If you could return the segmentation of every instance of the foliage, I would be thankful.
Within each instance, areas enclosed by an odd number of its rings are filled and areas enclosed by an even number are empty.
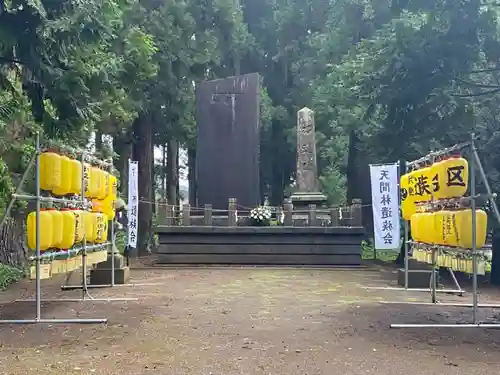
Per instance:
[[[372,240],[368,241],[363,241],[361,248],[361,255],[363,260],[376,260],[384,262],[394,262],[398,255],[400,249],[390,250],[376,250],[373,245],[373,241]]]
[[[147,201],[154,180],[152,148],[172,141],[193,151],[196,144],[195,103],[195,85],[202,80],[255,72],[261,75],[261,179],[263,193],[269,196],[271,204],[280,205],[293,183],[296,166],[296,112],[306,105],[315,111],[318,170],[320,186],[331,204],[343,204],[354,197],[370,202],[367,168],[369,163],[413,159],[431,150],[466,140],[471,130],[479,135],[478,149],[494,191],[500,189],[500,159],[497,151],[500,140],[499,9],[494,0],[238,0],[79,0],[0,0],[0,208],[4,207],[29,160],[35,132],[40,130],[45,140],[56,138],[65,143],[84,146],[94,130],[112,136],[119,174],[126,179],[126,160],[131,156],[139,160],[142,171],[152,171],[143,176],[140,193]],[[142,227],[151,225],[152,212],[142,208],[141,217],[147,217]]]
[[[0,263],[0,290],[4,290],[11,284],[19,281],[25,277],[25,271],[19,268],[4,264]]]

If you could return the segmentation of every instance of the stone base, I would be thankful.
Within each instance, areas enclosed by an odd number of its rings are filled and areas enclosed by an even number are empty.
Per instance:
[[[115,254],[114,257],[115,257],[114,262],[114,268],[117,269],[123,268],[125,265],[125,258],[120,254]],[[98,263],[96,266],[97,269],[111,269],[112,267],[111,261],[112,262],[111,254],[108,254],[108,259],[104,262]]]
[[[318,208],[324,205],[327,201],[327,197],[323,193],[319,192],[307,192],[303,193],[301,192],[297,192],[292,194],[290,198],[294,207],[294,210],[299,209],[307,209],[310,204],[315,204]]]
[[[111,268],[108,269],[104,268],[95,268],[90,271],[90,281],[89,285],[106,285],[111,284],[111,280],[112,272]],[[130,271],[128,267],[121,268],[115,268],[115,284],[125,284],[129,281],[130,277]]]
[[[408,288],[429,288],[431,280],[432,270],[409,270],[408,275]],[[398,285],[405,287],[405,269],[401,268],[397,270]],[[438,285],[439,283],[439,274],[440,273],[436,272],[437,280]]]

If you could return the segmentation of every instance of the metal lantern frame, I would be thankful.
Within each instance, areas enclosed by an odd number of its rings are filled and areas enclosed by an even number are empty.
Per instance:
[[[36,277],[35,279],[36,285],[35,299],[19,299],[14,302],[35,302],[36,306],[36,311],[35,318],[31,319],[18,319],[0,320],[0,324],[34,324],[38,323],[57,324],[69,324],[73,323],[86,324],[107,323],[107,318],[89,318],[85,319],[73,318],[42,318],[41,307],[41,302],[52,302],[56,301],[77,302],[85,301],[96,302],[102,301],[106,302],[117,301],[137,301],[139,298],[93,298],[90,294],[88,290],[91,286],[87,285],[87,255],[89,250],[93,251],[111,246],[113,255],[115,246],[114,229],[113,224],[111,231],[111,240],[105,243],[96,245],[87,245],[85,236],[81,246],[69,250],[69,253],[81,253],[82,257],[82,284],[80,288],[82,292],[81,298],[49,299],[42,300],[41,291],[41,261],[52,258],[53,254],[45,255],[40,252],[40,211],[42,202],[54,202],[66,204],[74,204],[75,200],[47,197],[41,196],[40,179],[40,155],[42,152],[39,134],[36,135],[35,153],[30,162],[5,212],[1,226],[9,215],[15,201],[18,200],[28,200],[36,202],[36,246],[35,255],[30,257],[30,261],[35,261]],[[80,155],[80,160],[82,164],[82,189],[80,199],[81,204],[85,206],[85,193],[84,162],[90,161],[109,168],[113,167],[111,161],[104,161],[94,157],[89,151],[62,146],[61,145],[60,149],[73,152]],[[21,188],[34,165],[35,169],[35,195],[28,195],[20,194]],[[112,256],[112,282],[114,285],[114,256]]]
[[[472,133],[470,141],[447,148],[436,152],[432,152],[425,156],[417,160],[407,163],[409,168],[428,162],[433,162],[437,157],[445,155],[455,151],[463,150],[468,153],[469,159],[469,182],[470,196],[462,198],[460,200],[469,200],[472,213],[471,225],[472,225],[472,249],[451,248],[435,245],[430,247],[432,254],[432,275],[430,288],[431,296],[431,302],[407,302],[387,301],[381,303],[392,304],[431,305],[445,306],[468,307],[472,307],[472,319],[470,323],[440,324],[391,324],[390,328],[500,328],[500,323],[481,323],[478,319],[478,308],[500,308],[500,304],[480,304],[478,300],[478,283],[477,279],[478,273],[478,250],[476,247],[476,223],[477,219],[476,214],[476,201],[480,198],[487,198],[490,204],[495,219],[500,223],[500,214],[495,201],[495,196],[492,192],[480,159],[475,146],[475,137]],[[437,279],[436,274],[438,254],[444,249],[451,252],[469,251],[472,257],[472,303],[440,303],[437,299],[437,292],[453,293],[457,293],[458,291],[441,290],[437,288]],[[409,246],[414,246],[419,244],[408,240],[408,221],[405,221],[405,286],[404,290],[411,291],[420,291],[414,289],[408,288],[408,254]],[[478,170],[482,181],[486,190],[486,195],[481,196],[476,194],[476,169]],[[451,269],[450,271],[455,283],[463,294]]]
[[[435,294],[440,293],[453,294],[463,296],[465,292],[461,287],[452,268],[448,267],[445,267],[449,273],[455,285],[455,289],[438,289],[437,287],[433,287],[433,281],[435,278],[435,265],[431,274],[429,286],[428,288],[410,288],[409,285],[409,249],[408,245],[413,243],[409,239],[409,221],[403,219],[404,223],[403,227],[404,235],[404,249],[405,253],[404,262],[404,286],[392,287],[389,286],[383,287],[368,286],[363,289],[382,290],[407,291],[416,292],[430,292],[433,296],[432,301],[436,302]],[[459,150],[460,150],[470,143],[466,143],[460,144],[432,153],[412,162],[406,162],[405,174],[409,171],[407,169],[416,170],[423,164],[428,163],[433,163],[437,157]],[[398,162],[398,182],[402,176],[400,162]]]

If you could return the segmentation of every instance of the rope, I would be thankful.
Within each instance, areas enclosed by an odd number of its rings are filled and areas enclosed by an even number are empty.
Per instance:
[[[421,164],[425,164],[431,161],[440,156],[448,154],[455,151],[460,150],[469,146],[471,146],[471,142],[465,142],[463,143],[457,144],[447,148],[437,151],[432,151],[428,154],[418,159],[406,163],[407,167],[412,167],[417,166]]]

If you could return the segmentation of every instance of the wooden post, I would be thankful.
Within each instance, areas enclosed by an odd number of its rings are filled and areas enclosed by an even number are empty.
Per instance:
[[[171,205],[165,205],[165,214],[166,214],[164,222],[166,226],[170,226],[174,225],[175,209],[175,207]]]
[[[331,208],[330,209],[330,214],[331,226],[333,227],[337,227],[339,226],[338,209],[338,208],[333,207]]]
[[[317,220],[316,209],[316,205],[314,204],[310,204],[308,207],[308,226],[317,226]]]
[[[350,209],[351,213],[351,226],[362,226],[362,200],[360,199],[352,199],[352,204]]]
[[[283,208],[280,206],[276,208],[276,220],[278,224],[279,225],[283,225],[280,220],[281,220],[281,217],[283,213]]]
[[[190,226],[190,205],[188,204],[184,204],[182,210],[183,210],[182,219],[182,226]]]
[[[204,207],[204,225],[207,226],[212,226],[212,205],[210,204],[205,204]]]
[[[228,203],[228,226],[233,227],[237,225],[236,220],[236,214],[237,216],[236,210],[237,212],[236,198],[229,198]]]
[[[167,207],[167,203],[166,199],[160,198],[158,201],[158,206],[157,213],[158,221],[160,225],[168,225],[167,222],[168,211]]]
[[[293,226],[293,204],[290,202],[286,201],[284,204],[284,215],[285,213],[284,222],[284,226]]]

